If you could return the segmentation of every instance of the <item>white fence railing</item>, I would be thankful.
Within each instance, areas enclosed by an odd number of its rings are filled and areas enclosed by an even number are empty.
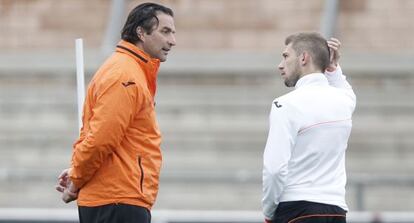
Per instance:
[[[263,218],[261,212],[257,211],[210,211],[176,210],[154,210],[152,213],[152,222],[155,223],[259,223],[263,222]],[[78,215],[76,209],[38,209],[16,208],[4,208],[0,210],[0,223],[18,223],[73,223],[78,222]],[[350,212],[347,216],[347,223],[414,223],[414,212],[381,212],[377,213],[369,212]]]

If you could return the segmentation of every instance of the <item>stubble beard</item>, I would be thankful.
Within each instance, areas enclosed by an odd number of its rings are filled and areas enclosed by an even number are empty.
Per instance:
[[[295,65],[295,69],[292,72],[292,76],[289,78],[285,79],[285,81],[284,82],[286,87],[295,87],[296,83],[297,83],[301,76],[299,66],[298,64],[296,67]]]

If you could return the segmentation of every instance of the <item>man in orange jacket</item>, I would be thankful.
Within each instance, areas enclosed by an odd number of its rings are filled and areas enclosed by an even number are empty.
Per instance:
[[[132,10],[127,19],[122,31],[122,39],[118,44],[114,53],[107,59],[94,76],[89,85],[83,111],[83,125],[79,139],[74,143],[71,167],[63,171],[58,180],[57,190],[61,192],[63,201],[67,203],[77,199],[80,222],[113,222],[121,223],[138,222],[151,222],[150,210],[154,203],[157,195],[162,158],[160,148],[161,136],[156,119],[154,98],[156,90],[156,80],[160,62],[166,61],[168,53],[175,44],[175,28],[172,10],[159,4],[149,3],[143,3]]]

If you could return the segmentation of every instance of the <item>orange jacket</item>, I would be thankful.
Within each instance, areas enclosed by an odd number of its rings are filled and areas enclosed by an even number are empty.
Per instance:
[[[89,85],[83,111],[83,126],[81,130],[80,137],[74,145],[70,176],[76,187],[80,189],[78,200],[78,206],[96,206],[114,203],[121,203],[135,205],[150,209],[154,203],[158,192],[159,176],[162,160],[160,148],[161,137],[156,119],[154,105],[154,97],[156,89],[156,77],[160,62],[156,59],[152,59],[134,45],[125,41],[120,41],[115,52],[100,68],[94,76]]]

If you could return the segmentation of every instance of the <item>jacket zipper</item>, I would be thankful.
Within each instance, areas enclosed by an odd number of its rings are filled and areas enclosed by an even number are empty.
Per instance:
[[[144,193],[143,188],[144,172],[142,165],[142,162],[141,157],[138,157],[138,163],[141,175],[140,182],[140,188],[142,193]]]

